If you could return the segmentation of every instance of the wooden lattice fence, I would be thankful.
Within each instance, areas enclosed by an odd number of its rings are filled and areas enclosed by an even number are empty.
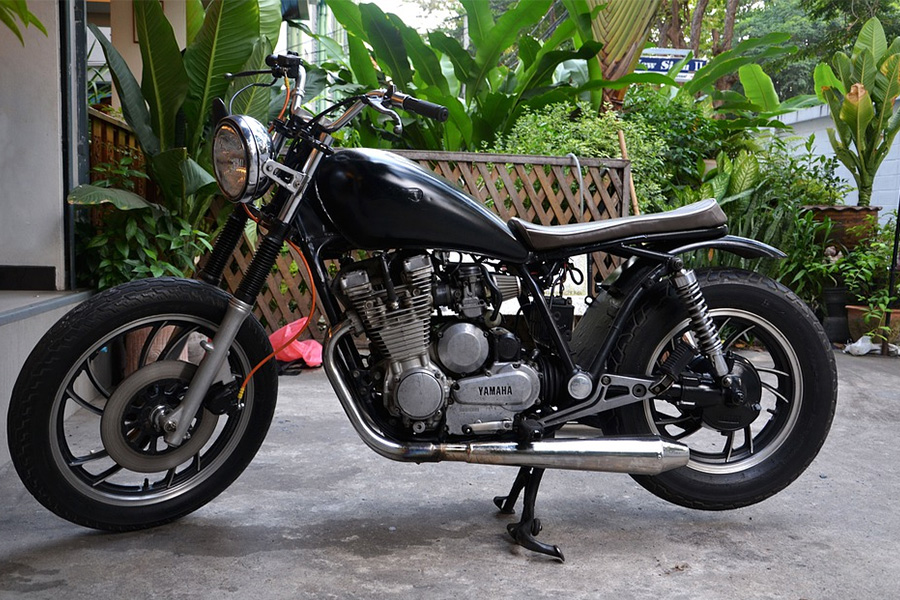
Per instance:
[[[452,182],[479,200],[505,220],[516,217],[544,225],[555,225],[594,221],[625,216],[630,200],[628,183],[630,164],[627,160],[541,156],[411,151],[396,151],[401,155],[416,161]],[[300,259],[292,249],[286,248],[269,278],[254,311],[270,331],[308,314],[310,298]],[[114,162],[127,155],[134,158],[133,168],[143,168],[145,160],[139,149],[135,136],[123,122],[95,110],[90,110],[91,137],[90,166]],[[246,235],[226,268],[223,286],[232,291],[236,290],[252,259],[253,245]],[[602,253],[590,255],[590,276],[606,276],[616,265],[614,258]],[[324,314],[317,308],[309,333],[318,340],[323,338],[326,325]],[[150,181],[134,179],[136,192],[151,200],[158,198],[158,192]]]
[[[90,142],[89,149],[89,162],[91,169],[91,182],[103,178],[103,174],[94,171],[94,167],[104,164],[115,164],[127,157],[133,160],[130,168],[146,172],[146,160],[140,149],[137,138],[128,125],[124,121],[89,107]],[[133,192],[151,201],[156,201],[160,198],[158,189],[151,181],[138,177],[130,179],[134,184]]]

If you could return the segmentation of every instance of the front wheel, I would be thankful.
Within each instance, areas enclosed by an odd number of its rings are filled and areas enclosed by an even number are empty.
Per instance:
[[[193,418],[187,441],[175,448],[168,447],[158,426],[160,412],[174,409],[181,402],[203,355],[200,343],[215,336],[230,299],[224,292],[192,280],[152,279],[133,282],[102,293],[77,307],[49,330],[26,361],[13,390],[8,417],[8,436],[13,464],[28,489],[46,508],[74,523],[105,530],[125,531],[164,524],[203,506],[230,485],[254,457],[266,433],[273,414],[277,392],[277,376],[274,364],[268,363],[252,377],[241,400],[236,400],[236,389],[255,365],[272,351],[264,330],[254,318],[244,322],[200,412]]]
[[[837,392],[836,370],[831,347],[811,311],[788,288],[760,275],[734,269],[698,270],[696,274],[733,371],[741,374],[747,400],[740,406],[691,407],[672,399],[656,399],[618,409],[617,428],[623,433],[650,433],[688,445],[692,453],[686,467],[653,476],[633,476],[638,483],[662,499],[690,508],[716,510],[738,508],[764,500],[790,484],[807,468],[824,442],[834,414]],[[622,339],[613,361],[619,372],[655,373],[677,343],[693,343],[687,314],[681,302],[670,292],[636,311],[630,330]],[[707,360],[699,359],[690,364],[685,374],[697,380],[709,377]]]

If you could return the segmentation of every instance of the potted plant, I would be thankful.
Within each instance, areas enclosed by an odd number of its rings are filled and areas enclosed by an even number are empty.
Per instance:
[[[827,101],[835,128],[828,128],[829,139],[836,156],[848,169],[854,177],[858,192],[858,209],[843,209],[843,213],[870,209],[874,179],[900,128],[900,113],[895,112],[894,103],[900,93],[900,36],[888,45],[883,28],[878,19],[874,17],[864,24],[849,56],[839,51],[835,53],[831,65],[821,62],[814,71],[815,86],[819,98]]]
[[[866,334],[876,342],[885,341],[896,342],[900,335],[900,312],[897,308],[898,297],[897,290],[887,290],[892,266],[894,218],[882,226],[870,225],[875,228],[876,233],[867,244],[858,246],[838,262],[838,270],[843,280],[856,304],[847,306],[849,326],[851,337],[855,340]],[[888,328],[884,322],[887,311],[891,312],[891,324]]]
[[[880,207],[863,208],[843,204],[844,198],[853,188],[836,173],[840,161],[834,157],[815,153],[815,135],[811,135],[804,142],[802,152],[798,146],[788,161],[787,169],[796,176],[792,178],[790,189],[791,195],[800,202],[804,211],[808,211],[814,221],[829,224],[827,228],[820,228],[814,241],[821,243],[826,241],[824,235],[827,230],[828,245],[835,245],[841,251],[851,249],[871,235],[871,231],[864,228],[868,216],[879,211]]]

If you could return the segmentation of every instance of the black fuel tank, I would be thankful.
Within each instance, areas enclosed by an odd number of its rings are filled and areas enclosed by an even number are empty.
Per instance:
[[[322,161],[316,175],[316,188],[324,209],[332,221],[353,246],[361,249],[422,248],[452,250],[475,253],[513,262],[525,262],[528,252],[499,217],[450,183],[411,161],[388,152],[368,149],[342,150]]]

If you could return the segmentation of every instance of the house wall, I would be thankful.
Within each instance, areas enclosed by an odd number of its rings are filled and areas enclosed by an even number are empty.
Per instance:
[[[24,48],[13,33],[0,26],[0,118],[0,205],[0,266],[51,267],[55,269],[55,288],[61,290],[65,284],[64,202],[63,168],[61,147],[62,141],[61,91],[60,14],[57,2],[32,2],[27,6],[47,28],[48,37],[32,26],[22,31],[25,42]]]
[[[815,153],[832,157],[834,153],[828,138],[827,129],[833,127],[828,107],[823,105],[806,109],[781,117],[782,122],[793,126],[793,132],[787,135],[805,140],[813,133],[815,136]],[[879,169],[873,186],[872,205],[883,207],[880,216],[882,220],[887,219],[890,212],[898,209],[898,199],[900,199],[900,135],[895,140],[887,156]],[[845,204],[856,204],[858,196],[853,177],[842,164],[836,173],[855,188],[846,197]]]

